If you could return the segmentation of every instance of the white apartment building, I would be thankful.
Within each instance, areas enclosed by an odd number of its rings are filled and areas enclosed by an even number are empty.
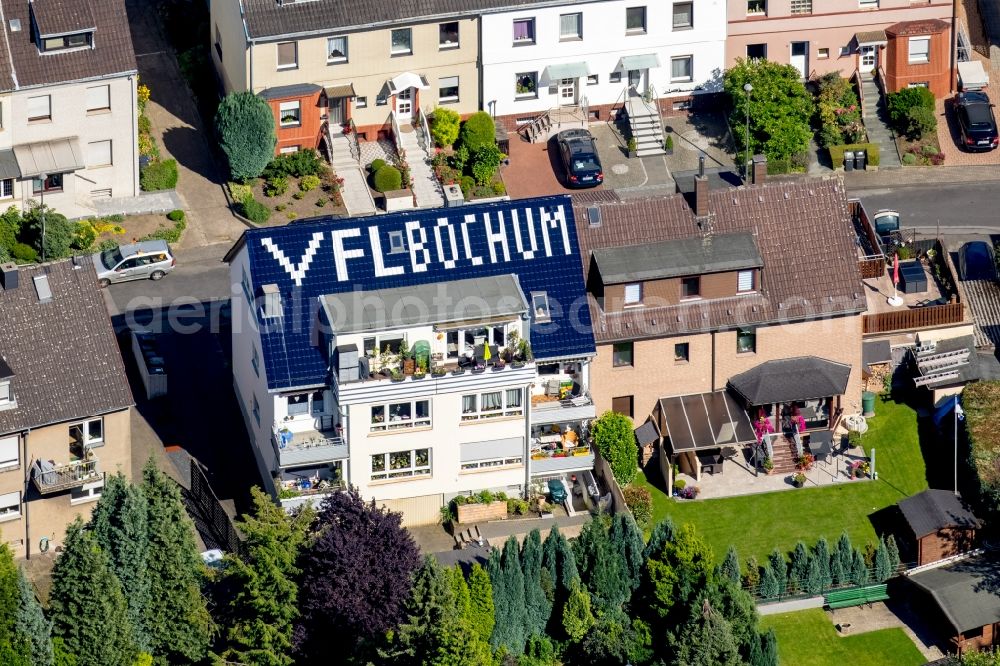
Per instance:
[[[521,496],[534,480],[593,468],[594,457],[587,444],[587,426],[596,413],[589,392],[589,363],[594,350],[570,200],[567,196],[380,216],[351,222],[320,220],[280,228],[248,230],[227,256],[233,281],[243,294],[233,301],[233,362],[235,387],[264,482],[289,507],[354,484],[364,496],[402,512],[407,525],[436,522],[443,504],[458,494],[490,488]]]
[[[498,117],[526,120],[537,114],[562,106],[580,106],[604,119],[613,105],[622,105],[629,90],[661,98],[674,98],[680,109],[691,95],[719,91],[725,62],[726,4],[721,0],[688,0],[681,2],[646,2],[642,0],[604,0],[587,2],[533,3],[482,13],[482,90],[484,107]]]

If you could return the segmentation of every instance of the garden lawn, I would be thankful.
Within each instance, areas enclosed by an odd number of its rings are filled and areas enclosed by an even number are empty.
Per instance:
[[[658,521],[670,515],[677,524],[691,523],[712,546],[718,560],[722,558],[730,544],[736,544],[741,560],[752,555],[762,562],[776,546],[783,552],[791,551],[799,539],[811,545],[822,535],[833,544],[845,528],[856,547],[877,537],[868,516],[928,487],[919,443],[916,413],[907,404],[880,400],[862,442],[867,453],[876,448],[876,469],[880,479],[873,481],[845,481],[836,485],[815,488],[793,489],[721,499],[699,500],[673,500],[661,490],[662,484],[652,485],[641,473],[635,482],[648,488],[653,498],[653,520]]]
[[[838,635],[831,621],[822,609],[811,609],[804,611],[761,617],[762,630],[773,628],[777,636],[779,661],[782,666],[839,666],[845,664],[856,666],[881,666],[889,664],[896,666],[920,666],[927,661],[901,628],[886,629],[842,637]]]

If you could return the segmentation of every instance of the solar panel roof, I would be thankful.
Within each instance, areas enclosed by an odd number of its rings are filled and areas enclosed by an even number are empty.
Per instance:
[[[530,339],[535,358],[541,360],[592,355],[595,351],[571,200],[567,195],[397,213],[354,219],[315,218],[280,227],[247,230],[226,259],[246,248],[253,293],[259,298],[263,284],[276,284],[286,304],[282,316],[261,326],[261,349],[270,390],[321,384],[327,380],[327,360],[313,333],[321,296],[360,290],[393,289],[481,277],[515,274],[526,298],[535,304],[535,296],[544,291],[550,315],[531,320]]]

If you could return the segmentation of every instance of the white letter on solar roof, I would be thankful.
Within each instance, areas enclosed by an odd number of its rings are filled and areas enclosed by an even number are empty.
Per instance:
[[[291,262],[269,237],[261,239],[262,244],[289,275],[296,285],[300,287],[311,262],[318,250],[323,238],[323,232],[315,232],[309,242],[305,252],[297,265],[293,266]]]
[[[379,230],[377,226],[371,226],[369,229],[369,235],[375,269],[376,277],[384,277],[402,274],[404,271],[404,266],[399,266],[385,267],[384,258],[381,246],[379,234]]]
[[[333,249],[338,281],[347,281],[349,278],[347,267],[347,259],[359,258],[364,256],[364,251],[360,248],[349,250],[345,250],[343,243],[345,238],[361,237],[360,229],[356,228],[349,229],[337,229],[331,232],[331,236],[333,241]]]
[[[530,210],[526,211],[526,216],[528,225],[530,248],[525,248],[522,237],[521,226],[517,210],[510,211],[511,217],[511,222],[514,232],[516,248],[518,253],[526,260],[531,260],[537,250],[537,246],[534,234]]]
[[[426,248],[427,240],[427,234],[425,229],[421,225],[419,221],[408,221],[405,226],[409,243],[409,250],[412,269],[414,273],[421,272],[426,272],[428,263],[430,262],[430,251]]]
[[[455,231],[454,227],[449,224],[447,218],[441,217],[437,221],[434,231],[438,258],[443,264],[446,269],[455,269],[458,257],[458,250]],[[442,238],[442,228],[447,228],[449,240],[450,258],[445,259],[445,253]]]
[[[475,256],[472,252],[469,234],[468,225],[475,222],[475,218],[473,214],[466,214],[461,225],[465,256],[471,261],[473,266],[477,266],[482,265],[483,260],[480,256]]]
[[[502,211],[496,211],[498,230],[494,234],[490,222],[490,212],[483,212],[483,221],[486,234],[487,245],[490,253],[491,263],[497,263],[497,257],[495,245],[499,240],[503,251],[503,262],[510,262],[510,256]]]

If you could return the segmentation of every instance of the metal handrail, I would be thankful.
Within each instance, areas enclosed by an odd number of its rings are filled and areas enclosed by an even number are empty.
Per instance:
[[[430,156],[433,148],[427,120],[426,114],[418,108],[417,111],[417,117],[419,121],[417,127],[418,141],[427,155]]]
[[[43,469],[39,460],[34,461],[32,477],[40,493],[55,492],[82,485],[88,482],[100,479],[104,475],[97,469],[98,461],[95,457],[88,459],[75,461],[65,464],[57,465],[50,469]]]
[[[864,109],[864,97],[863,82],[859,68],[855,68],[852,76],[857,82],[859,102],[861,108]]]
[[[357,128],[353,118],[349,118],[348,122],[350,129],[349,144],[349,148],[353,159],[360,164],[361,159]]]
[[[393,131],[393,139],[397,153],[400,159],[405,159],[405,151],[402,146],[401,141],[401,133],[399,125],[395,115],[395,111],[391,111],[389,115],[392,129]]]
[[[547,110],[535,118],[523,128],[524,136],[529,142],[533,142],[534,137],[538,135],[542,130],[542,126],[548,123],[551,127],[550,115],[550,111]]]

